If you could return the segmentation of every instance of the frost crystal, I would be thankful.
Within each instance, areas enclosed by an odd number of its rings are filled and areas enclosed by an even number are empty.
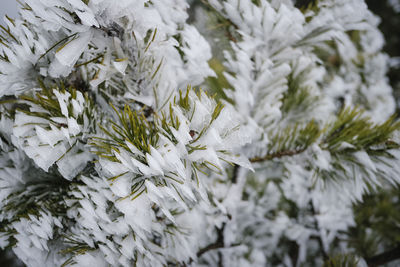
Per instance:
[[[383,38],[377,28],[378,20],[361,0],[320,0],[300,9],[290,0],[211,0],[199,2],[182,0],[145,1],[141,0],[26,0],[20,2],[20,19],[6,19],[7,26],[0,29],[0,248],[9,247],[28,266],[318,266],[333,255],[351,251],[346,232],[357,224],[352,206],[371,191],[399,184],[399,124],[393,115],[395,103],[385,76],[388,57],[381,53]]]

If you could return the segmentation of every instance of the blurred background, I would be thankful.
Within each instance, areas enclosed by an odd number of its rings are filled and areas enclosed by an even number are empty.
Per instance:
[[[390,83],[394,90],[394,95],[397,101],[397,109],[399,118],[400,110],[400,0],[366,0],[369,9],[381,18],[380,29],[385,36],[386,42],[384,49],[391,59],[389,63],[388,76]],[[387,239],[394,243],[400,242],[400,236],[399,229],[391,229],[392,224],[390,218],[397,217],[400,219],[400,210],[398,205],[400,204],[400,189],[396,188],[391,192],[377,192],[366,197],[365,201],[365,205],[355,205],[355,211],[358,217],[358,225],[370,225],[369,219],[371,214],[380,214],[380,220],[375,224],[379,227],[378,232],[382,232],[383,236],[388,235]],[[17,10],[18,0],[0,0],[0,25],[7,26],[4,22],[5,15],[15,19],[18,15]],[[16,260],[10,250],[5,251],[0,249],[0,267],[8,267],[23,266],[20,262]],[[292,0],[296,2],[296,6],[303,6],[314,0]],[[202,0],[187,0],[193,5],[200,5]],[[380,244],[383,240],[378,241]],[[192,8],[189,12],[195,9]]]
[[[369,9],[381,18],[381,23],[379,27],[384,35],[386,42],[384,49],[385,52],[391,57],[388,75],[391,84],[394,90],[394,95],[397,101],[397,106],[398,114],[399,116],[400,98],[400,0],[366,0]]]
[[[15,0],[0,0],[0,12],[1,24],[4,25],[4,23],[3,19],[6,14],[10,17],[14,18],[15,17],[17,16],[17,1]]]

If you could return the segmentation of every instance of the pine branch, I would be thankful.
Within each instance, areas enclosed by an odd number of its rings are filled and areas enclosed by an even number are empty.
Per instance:
[[[270,140],[271,142],[268,148],[269,152],[267,155],[250,159],[252,163],[261,162],[274,159],[275,158],[281,158],[285,156],[292,156],[300,154],[306,150],[311,144],[315,143],[323,132],[316,121],[312,120],[303,126],[298,123],[289,126],[283,129],[275,130],[271,134],[272,136]]]
[[[355,21],[350,11],[360,8],[359,3],[320,5],[318,0],[274,1],[250,0],[202,0],[192,3],[191,11],[201,19],[187,22],[187,8],[176,4],[146,0],[140,7],[129,2],[129,12],[116,5],[103,5],[87,0],[71,5],[65,0],[55,0],[56,5],[33,0],[21,5],[20,19],[13,20],[7,17],[9,26],[0,26],[0,221],[0,243],[17,249],[27,265],[63,262],[62,266],[87,266],[99,261],[110,265],[183,266],[208,263],[219,267],[244,265],[283,264],[283,258],[294,266],[321,265],[324,258],[326,267],[355,266],[358,258],[353,253],[330,257],[342,244],[351,246],[352,239],[346,230],[352,221],[351,202],[360,198],[365,190],[378,188],[382,181],[397,183],[400,123],[394,116],[382,124],[374,122],[390,113],[392,98],[389,92],[375,92],[374,84],[386,85],[380,51],[363,40],[379,37],[366,8],[360,9],[360,21]],[[399,219],[393,207],[382,201],[381,205],[364,215],[379,219],[379,230],[361,216],[355,217],[359,255],[364,255],[369,266],[377,266],[400,258],[400,244],[392,227]],[[339,186],[333,187],[328,197],[350,208],[331,207],[326,220],[321,220],[318,213],[324,202],[309,201],[311,189],[323,194],[324,187],[307,185],[314,178],[330,180],[355,178],[343,196]],[[193,235],[193,214],[203,214],[201,225],[213,235],[201,246],[190,252],[180,240]],[[184,83],[206,80],[215,70],[216,78],[208,81],[215,98],[200,90],[177,91]],[[302,250],[299,245],[301,236],[287,236],[285,229],[310,226],[315,232]],[[382,243],[381,232],[390,241],[394,249],[375,255],[378,245],[363,251],[369,244]],[[262,144],[255,136],[236,131],[246,119],[249,123],[244,130],[264,129]],[[323,231],[345,216],[339,231],[329,241],[324,239]],[[263,151],[249,160],[258,166],[254,173],[244,173],[240,166],[252,169],[245,154]],[[365,31],[343,27],[350,21],[368,26]],[[217,210],[221,210],[226,220],[215,227]],[[354,58],[342,55],[348,48],[355,49]],[[213,192],[218,192],[219,206],[213,206]],[[371,118],[360,108],[353,108],[357,103],[367,108]],[[196,241],[189,238],[187,248],[194,248]],[[235,230],[228,242],[227,226]],[[354,81],[341,90],[341,81]],[[114,115],[105,103],[116,106]],[[234,219],[229,212],[236,209],[239,214]],[[323,109],[325,104],[328,108],[316,115],[316,107]],[[375,232],[365,234],[363,225]],[[324,94],[332,88],[339,94]],[[133,224],[130,218],[137,215],[139,219]],[[326,19],[332,7],[337,11]],[[294,157],[293,162],[282,162],[290,157]],[[225,192],[238,195],[231,199]]]
[[[358,264],[358,260],[356,256],[351,254],[345,254],[341,255],[337,255],[329,258],[329,260],[325,261],[323,267],[356,267],[360,264]]]
[[[333,123],[328,124],[321,129],[316,122],[310,121],[305,127],[298,124],[284,128],[271,138],[272,147],[269,148],[272,153],[259,157],[251,158],[250,162],[254,163],[266,161],[287,156],[293,156],[302,153],[308,149],[313,143],[317,143],[323,150],[327,150],[333,153],[344,152],[353,152],[365,150],[369,153],[373,153],[377,148],[373,147],[385,145],[385,149],[396,148],[399,146],[390,139],[394,131],[400,129],[400,122],[396,121],[394,115],[381,124],[374,124],[369,117],[364,116],[364,110],[357,108],[351,108],[347,107],[342,109]],[[350,148],[343,149],[342,144],[350,144]],[[323,135],[321,139],[318,138]]]
[[[235,31],[231,32],[230,27],[233,27],[236,31],[239,27],[231,20],[226,16],[222,15],[220,11],[216,10],[212,4],[210,4],[208,0],[201,0],[200,2],[215,15],[220,23],[220,24],[216,26],[220,27],[224,27],[225,29],[225,35],[228,39],[234,43],[238,43],[238,37],[233,35],[237,32]]]

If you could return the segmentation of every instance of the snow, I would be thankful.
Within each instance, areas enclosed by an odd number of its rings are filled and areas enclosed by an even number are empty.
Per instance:
[[[382,54],[383,38],[377,28],[378,20],[361,0],[340,1],[324,0],[315,11],[303,13],[289,0],[259,1],[244,0],[208,1],[225,23],[210,30],[211,34],[188,21],[189,4],[183,0],[147,1],[75,0],[25,0],[30,7],[20,11],[21,18],[7,24],[19,41],[6,37],[0,51],[0,96],[18,97],[22,94],[42,101],[17,100],[19,109],[14,110],[14,103],[0,104],[0,220],[15,239],[14,253],[29,266],[60,266],[71,256],[77,266],[165,266],[169,264],[216,266],[220,254],[226,266],[267,266],[271,258],[282,259],[281,264],[291,265],[290,250],[281,240],[295,241],[299,247],[298,265],[319,265],[323,259],[307,257],[318,253],[314,236],[321,238],[324,248],[333,247],[338,237],[355,223],[352,207],[370,189],[398,183],[400,151],[389,149],[390,157],[377,156],[346,143],[339,144],[343,154],[332,152],[324,144],[328,123],[335,120],[341,105],[348,107],[361,105],[374,123],[382,122],[394,112],[395,104],[386,77],[388,57]],[[274,137],[288,127],[307,125],[312,119],[321,131],[321,137],[303,151],[292,144],[280,151]],[[229,84],[224,91],[228,98],[218,100],[207,93],[208,88],[196,89],[215,74],[208,62],[213,56],[223,64],[222,72]],[[121,111],[125,105],[142,115],[147,125],[152,125],[156,133],[144,130],[140,136],[116,115],[109,104]],[[5,205],[21,205],[21,201],[41,206],[20,216],[17,210]],[[219,239],[222,231],[224,248],[215,249],[197,257],[198,251]],[[59,252],[74,245],[82,247],[82,253],[65,255]],[[290,101],[288,97],[304,91],[308,93],[304,101]],[[274,159],[252,164],[251,158],[269,155]],[[179,88],[188,98],[187,105],[181,106]],[[349,31],[361,31],[357,42],[351,38]],[[215,119],[212,115],[220,103],[225,106]],[[9,241],[1,232],[0,247],[7,245]],[[142,145],[132,142],[132,134]],[[113,122],[122,127],[113,129]],[[62,212],[53,215],[54,208]]]

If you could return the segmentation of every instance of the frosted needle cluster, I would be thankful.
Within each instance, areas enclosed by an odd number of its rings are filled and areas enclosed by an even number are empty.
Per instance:
[[[5,17],[6,26],[0,28],[0,248],[10,248],[26,266],[321,266],[331,255],[353,253],[345,233],[356,224],[352,206],[370,191],[391,187],[400,181],[398,133],[400,125],[394,117],[395,103],[385,75],[388,57],[382,53],[383,39],[377,27],[379,21],[361,0],[319,0],[301,8],[290,0],[213,0],[197,1],[175,0],[20,0],[18,18]],[[363,256],[357,256],[359,266],[367,263]]]

